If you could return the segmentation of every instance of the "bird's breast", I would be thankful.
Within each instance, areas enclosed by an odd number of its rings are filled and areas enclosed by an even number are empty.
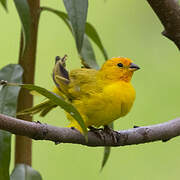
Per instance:
[[[118,118],[126,115],[130,110],[132,106],[135,99],[135,91],[133,87],[130,83],[122,82],[118,82],[107,86],[104,88],[103,95],[107,98],[105,98],[107,102],[107,107],[109,112],[108,113],[114,118],[112,119],[116,119]]]
[[[133,104],[135,97],[135,91],[131,84],[122,82],[123,83],[113,83],[109,85],[107,85],[103,87],[101,92],[97,93],[92,93],[90,97],[89,98],[85,97],[78,100],[74,100],[73,103],[82,115],[85,115],[85,122],[87,126],[87,127],[93,125],[97,127],[104,125],[107,125],[120,117],[121,117],[127,114],[130,110]]]

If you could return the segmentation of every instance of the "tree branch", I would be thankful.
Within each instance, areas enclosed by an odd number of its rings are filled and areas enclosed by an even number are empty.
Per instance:
[[[160,20],[163,25],[165,29],[162,33],[165,36],[174,42],[180,51],[180,6],[178,0],[147,0],[151,7],[154,11]]]
[[[133,129],[118,131],[114,131],[117,139],[117,144],[113,141],[111,136],[103,131],[101,131],[102,135],[103,135],[104,139],[100,138],[93,132],[89,131],[88,134],[88,142],[85,141],[84,136],[80,132],[75,129],[67,128],[62,128],[44,124],[37,122],[30,122],[18,119],[1,114],[0,115],[0,129],[5,130],[17,135],[26,136],[33,139],[38,140],[48,140],[52,141],[56,143],[69,143],[80,144],[90,146],[122,146],[129,145],[146,143],[160,140],[164,142],[173,138],[180,135],[180,118],[176,119],[160,124],[148,126],[133,128]]]

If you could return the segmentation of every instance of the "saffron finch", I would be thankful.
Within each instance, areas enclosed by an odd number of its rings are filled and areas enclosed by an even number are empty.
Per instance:
[[[65,63],[66,57],[62,58],[57,58],[53,72],[53,79],[56,85],[53,91],[55,93],[66,99],[67,101],[72,103],[80,113],[84,121],[86,127],[95,127],[106,126],[111,123],[115,120],[126,115],[130,111],[135,99],[135,91],[131,83],[131,81],[133,74],[136,70],[140,69],[131,59],[123,57],[115,57],[110,59],[105,62],[99,70],[92,69],[86,68],[76,69],[68,72],[65,67]],[[43,116],[47,114],[51,109],[57,106],[57,105],[48,100],[34,107],[37,107],[37,111],[33,111],[36,113],[41,112],[40,115]],[[82,132],[81,128],[77,121],[67,112],[67,117],[70,122],[69,127],[73,127]]]

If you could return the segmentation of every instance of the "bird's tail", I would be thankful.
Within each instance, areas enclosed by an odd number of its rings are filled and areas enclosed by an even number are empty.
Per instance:
[[[65,64],[67,56],[66,54],[63,58],[60,58],[58,55],[55,60],[55,65],[54,67],[52,76],[57,89],[64,95],[68,98],[69,96],[68,89],[68,85],[70,82],[69,78],[69,74],[65,67],[66,67],[66,62]]]
[[[62,58],[61,59],[58,55],[55,60],[55,65],[54,67],[52,76],[55,84],[56,85],[52,92],[64,98],[65,99],[69,100],[68,92],[69,76],[68,72],[65,67],[66,66],[65,62],[67,57],[66,55]],[[26,109],[16,114],[19,115],[33,115],[38,113],[43,117],[54,108],[57,106],[56,104],[49,100],[47,100],[39,104],[34,106],[34,107]]]
[[[51,100],[46,100],[46,101],[34,106],[34,107],[26,109],[17,113],[17,115],[33,115],[39,113],[40,113],[40,116],[43,117],[54,108],[57,106],[57,105],[50,101]]]

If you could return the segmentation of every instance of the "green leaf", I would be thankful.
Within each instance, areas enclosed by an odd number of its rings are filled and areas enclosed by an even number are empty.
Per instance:
[[[10,159],[11,141],[11,134],[8,132],[1,130],[0,131],[0,179],[5,180],[9,180],[9,169]],[[11,116],[15,116],[16,113],[17,99],[20,88],[18,87],[1,87],[0,92],[0,113],[5,114]],[[22,79],[22,75],[23,71],[21,67],[19,65],[15,65],[11,64],[0,70],[0,79],[10,81],[16,83],[21,83]]]
[[[86,35],[84,35],[84,39],[82,48],[80,54],[82,61],[82,62],[86,67],[86,65],[92,68],[98,69],[98,65],[96,61],[94,52],[89,40],[87,36],[89,36],[92,40],[99,48],[103,54],[106,61],[108,58],[108,56],[105,49],[97,32],[93,26],[89,23],[86,23],[86,26],[85,31]],[[71,32],[72,32],[71,26],[68,18],[67,14],[61,11],[56,10],[51,8],[46,7],[42,7],[42,11],[47,11],[52,12],[61,18],[65,23],[68,27]],[[104,167],[109,157],[110,153],[110,147],[105,147],[104,151],[104,155],[101,170]]]
[[[11,175],[10,180],[42,180],[42,178],[39,172],[38,172],[31,167],[25,164],[17,164],[14,169]]]
[[[27,47],[27,45],[30,39],[31,22],[31,16],[29,6],[27,0],[14,0],[15,5],[21,21],[23,34],[24,39],[23,48],[23,53],[24,51]]]
[[[103,45],[97,32],[93,26],[89,23],[86,23],[86,27],[85,32],[93,41],[99,48],[104,56],[105,60],[109,59],[108,58],[107,52],[106,51]]]
[[[103,159],[101,167],[101,171],[102,171],[108,160],[110,155],[111,149],[111,147],[110,146],[106,146],[105,148],[104,146],[104,152]],[[114,127],[113,123],[112,123],[108,125],[109,127],[113,129]]]
[[[88,0],[63,0],[66,10],[67,10],[69,19],[72,25],[73,33],[75,37],[76,43],[77,48],[79,53],[81,52],[81,47],[82,49],[84,35],[85,29],[85,25],[87,16],[88,6]]]
[[[111,147],[107,146],[108,147],[104,147],[103,162],[102,160],[101,170],[102,170],[107,162],[108,159],[111,151]]]
[[[6,11],[7,11],[7,0],[0,0],[0,2]]]
[[[87,129],[82,118],[80,114],[72,104],[68,102],[66,102],[63,98],[56,94],[47,90],[47,89],[37,86],[30,84],[19,84],[11,83],[7,83],[7,86],[19,86],[23,88],[27,89],[31,91],[35,91],[49,99],[52,102],[59,106],[67,112],[78,122],[82,129],[85,135],[87,134]]]
[[[11,116],[15,116],[16,112],[17,98],[20,88],[18,87],[2,87],[0,93],[0,113],[2,113]],[[12,64],[10,64],[4,67],[4,68],[0,70],[0,80],[10,81],[11,82],[16,83],[20,83],[22,82],[22,78],[23,70],[20,65]]]
[[[97,69],[99,69],[99,67],[97,63],[93,49],[91,44],[87,36],[85,35],[84,34],[84,39],[83,44],[80,55],[82,60],[82,64],[86,67]]]
[[[108,59],[107,53],[106,52],[96,31],[94,27],[89,23],[86,23],[86,29],[84,37],[83,45],[80,54],[80,56],[83,61],[83,63],[87,65],[92,68],[98,69],[99,67],[96,61],[94,52],[91,44],[88,37],[86,35],[88,35],[100,49],[103,54],[106,60],[107,59]],[[41,7],[42,11],[47,11],[51,12],[55,14],[63,20],[71,32],[72,32],[71,23],[69,22],[68,15],[65,13],[61,11],[56,10],[51,8],[45,7]]]

